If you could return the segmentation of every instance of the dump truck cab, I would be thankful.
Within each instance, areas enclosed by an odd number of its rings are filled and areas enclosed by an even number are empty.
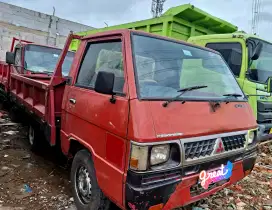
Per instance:
[[[260,128],[261,139],[271,133],[272,123],[272,107],[271,86],[270,79],[272,75],[272,71],[271,67],[272,63],[272,43],[264,40],[256,36],[240,32],[241,33],[224,34],[208,35],[204,36],[192,37],[188,40],[189,42],[210,48],[220,52],[230,67],[239,84],[249,99],[249,101]]]
[[[53,74],[56,65],[62,50],[59,48],[34,43],[26,40],[22,40],[15,38],[13,38],[10,52],[7,52],[6,59],[7,59],[6,63],[10,63],[14,64],[12,67],[11,71],[15,73],[21,74],[36,75],[33,77],[42,76],[47,76]],[[63,71],[64,77],[68,75],[74,56],[74,52],[68,52],[68,53],[63,64]]]
[[[14,37],[11,44],[10,51],[6,52],[6,62],[0,62],[0,96],[3,101],[7,101],[7,97],[11,90],[10,81],[11,83],[11,74],[23,75],[27,75],[30,79],[36,79],[48,85],[53,74],[61,53],[63,51],[59,48],[38,44],[25,40],[18,39]],[[68,76],[75,52],[69,51],[62,65],[62,72],[61,72],[64,77]]]

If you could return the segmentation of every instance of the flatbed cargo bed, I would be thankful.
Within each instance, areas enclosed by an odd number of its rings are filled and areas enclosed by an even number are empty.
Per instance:
[[[34,113],[38,115],[41,119],[45,120],[46,118],[45,113],[46,115],[45,109],[46,111],[46,96],[48,95],[47,90],[49,90],[49,87],[50,77],[46,80],[36,79],[28,77],[30,76],[24,75],[20,75],[12,73],[11,75],[10,90],[11,95],[13,96]]]

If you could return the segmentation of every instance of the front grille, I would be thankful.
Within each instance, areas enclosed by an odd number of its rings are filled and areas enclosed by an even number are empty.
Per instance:
[[[201,141],[189,142],[184,143],[185,155],[185,160],[195,159],[202,158],[207,156],[211,156],[215,148],[216,140],[218,139],[213,139],[205,140]],[[224,137],[221,138],[226,152],[243,148],[245,144],[246,138],[244,134],[240,134],[242,135],[236,135],[232,136]]]
[[[216,139],[210,139],[208,140],[199,141],[193,142],[188,142],[184,144],[185,152],[185,157],[186,161],[188,159],[200,158],[201,157],[210,156],[212,153],[214,149],[214,144],[215,146]]]
[[[229,137],[222,137],[222,139],[225,151],[229,151],[237,149],[239,149],[243,148],[245,143],[246,139],[245,135],[241,134],[243,135],[227,136]]]
[[[272,123],[272,103],[270,102],[261,101],[257,101],[257,123],[260,124],[268,124]]]
[[[270,102],[261,101],[257,101],[257,110],[260,112],[272,112],[272,103]]]
[[[227,180],[223,180],[215,183],[211,183],[208,188],[209,189],[204,189],[201,185],[200,183],[197,183],[191,186],[190,191],[191,197],[194,197],[202,194],[203,193],[207,192],[217,187],[221,186],[229,181],[229,179],[225,179]]]

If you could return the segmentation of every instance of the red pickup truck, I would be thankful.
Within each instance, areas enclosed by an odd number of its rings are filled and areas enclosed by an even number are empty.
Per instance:
[[[82,37],[71,34],[68,38],[53,73],[39,72],[44,76],[36,79],[30,74],[21,74],[11,73],[8,94],[10,103],[28,114],[30,123],[29,142],[33,145],[38,145],[41,133],[45,135],[48,142],[53,146],[59,143],[64,154],[73,160],[71,168],[71,181],[75,203],[78,209],[108,209],[110,200],[123,209],[147,209],[151,210],[179,208],[208,196],[240,180],[252,171],[256,158],[257,137],[256,139],[257,125],[247,99],[241,90],[229,68],[220,54],[212,50],[148,33],[129,30],[115,30]],[[63,65],[72,39],[78,39],[82,42],[74,57],[68,77],[62,72],[66,70]],[[7,51],[6,62],[13,66],[16,62],[16,54]]]

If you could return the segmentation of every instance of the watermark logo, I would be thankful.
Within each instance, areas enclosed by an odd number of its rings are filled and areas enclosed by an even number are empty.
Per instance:
[[[201,171],[201,172],[199,176],[200,181],[201,185],[204,189],[208,189],[208,188],[211,183],[215,183],[220,181],[223,180],[228,179],[230,178],[232,174],[233,164],[229,161],[228,160],[227,165],[222,164],[220,169],[209,172],[205,171],[206,170]]]

